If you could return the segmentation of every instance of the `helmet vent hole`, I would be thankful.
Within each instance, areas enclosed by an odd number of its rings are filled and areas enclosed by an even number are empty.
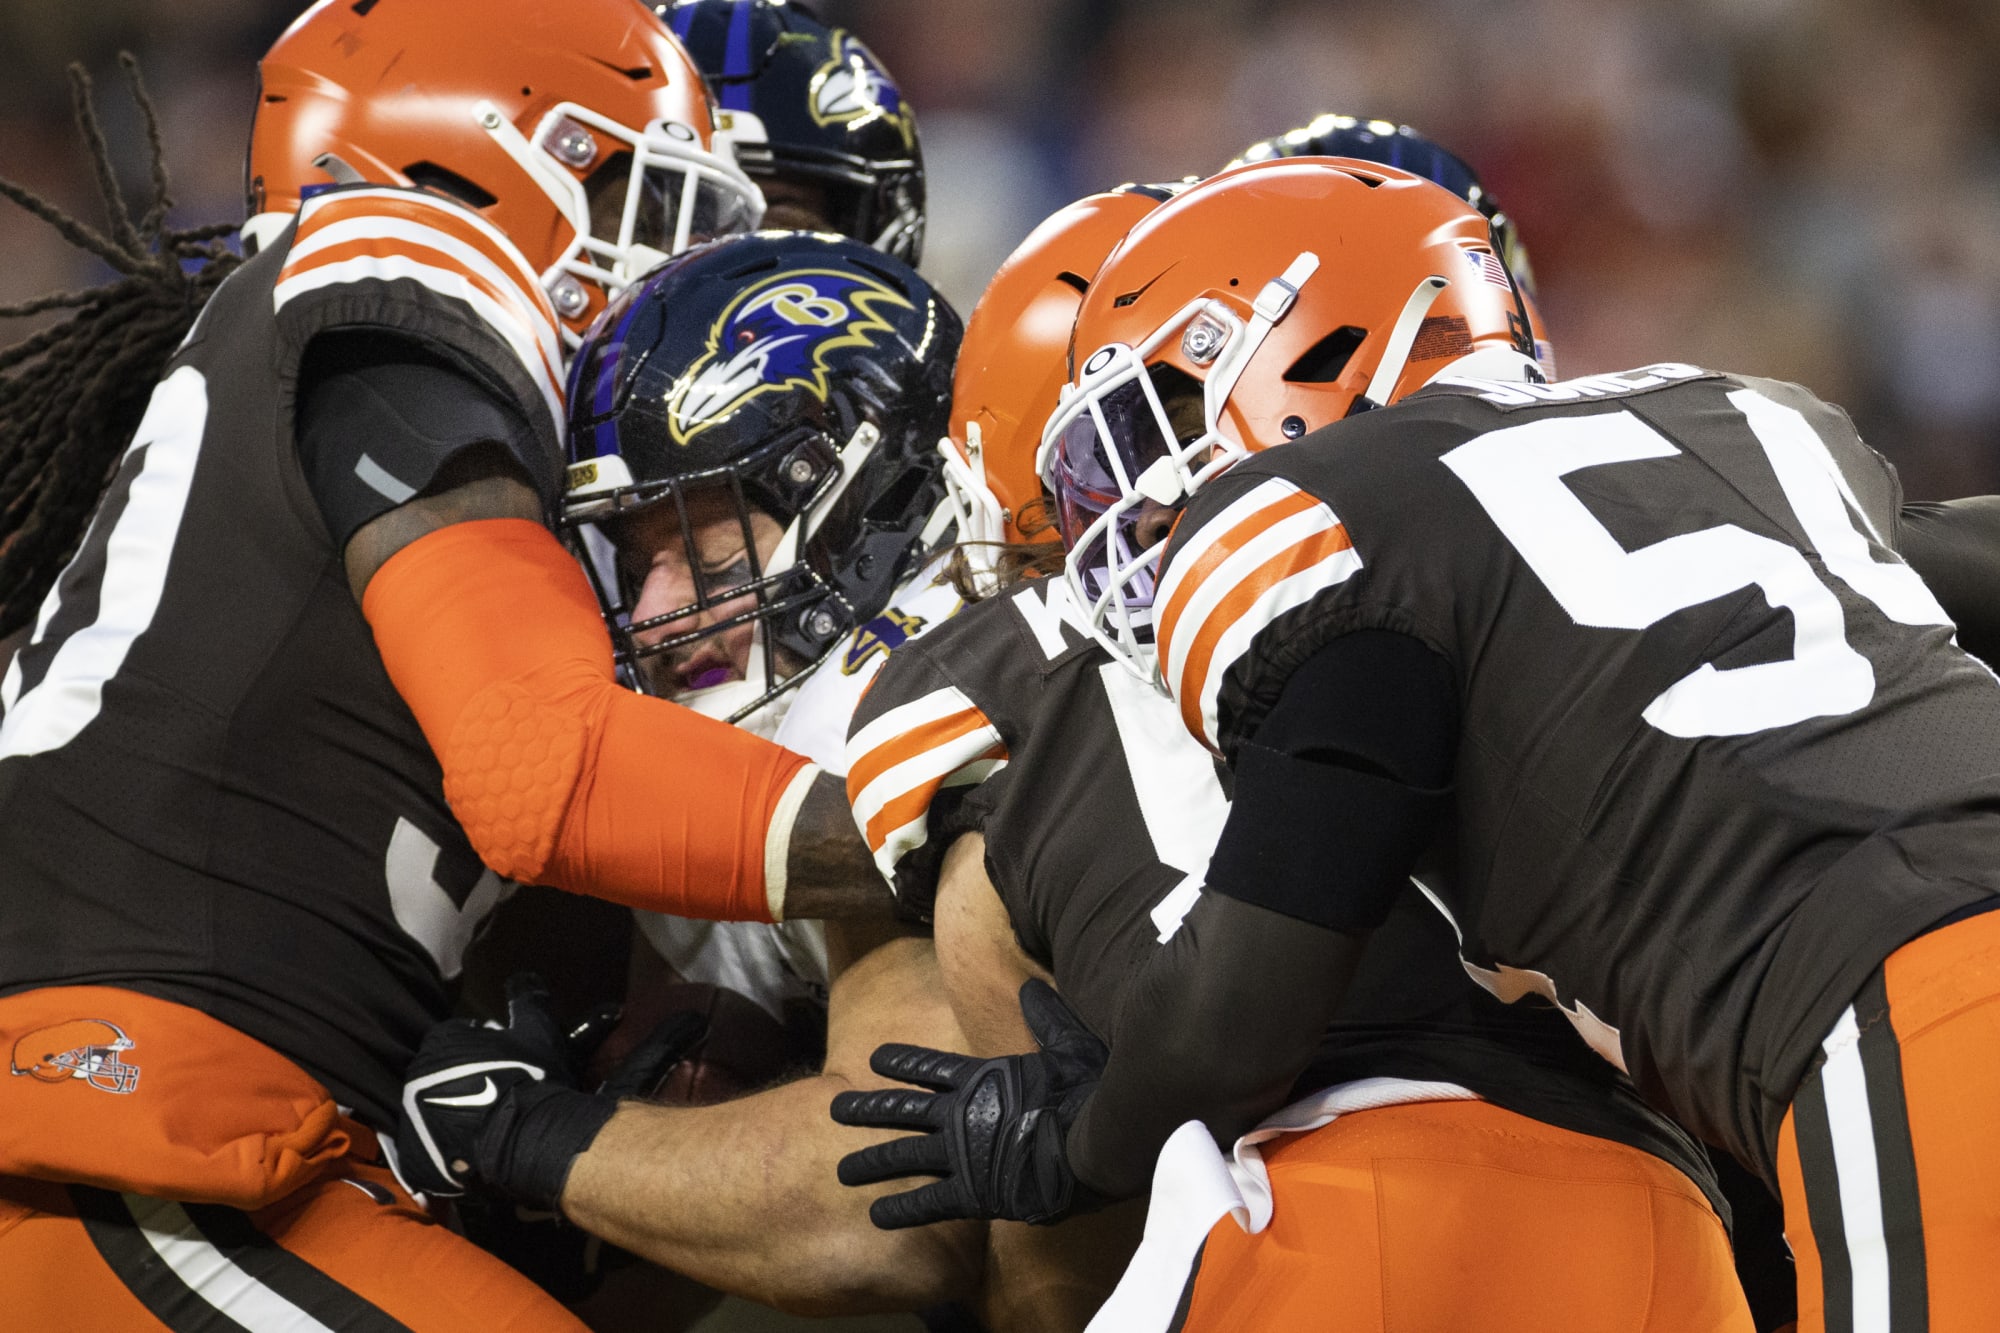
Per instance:
[[[1367,330],[1356,326],[1341,326],[1326,335],[1300,356],[1284,374],[1283,379],[1293,383],[1331,383],[1338,379],[1356,350],[1367,336]]]
[[[725,281],[733,282],[760,273],[775,269],[779,265],[776,257],[766,257],[731,270],[724,274]]]
[[[355,0],[355,3],[351,6],[352,12],[359,16],[366,17],[379,1],[377,0]]]
[[[498,202],[496,196],[462,175],[433,162],[421,161],[404,166],[401,172],[416,185],[433,190],[459,200],[476,209],[484,209]]]
[[[656,72],[651,65],[645,64],[629,67],[623,67],[593,55],[592,60],[604,68],[624,76],[633,82],[645,82],[655,77]]]
[[[1080,294],[1086,293],[1088,288],[1088,280],[1084,277],[1072,272],[1065,271],[1057,274],[1057,280],[1062,282],[1071,287]]]

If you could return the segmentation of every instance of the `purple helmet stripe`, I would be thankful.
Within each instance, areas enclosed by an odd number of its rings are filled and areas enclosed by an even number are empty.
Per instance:
[[[738,0],[731,6],[730,25],[726,43],[720,90],[720,105],[724,110],[752,110],[751,62],[750,41],[755,5],[749,0]]]
[[[627,333],[637,314],[645,302],[639,298],[627,301],[626,307],[606,346],[606,354],[599,359],[597,379],[592,396],[591,411],[603,420],[591,430],[595,457],[619,453],[616,437],[615,419],[610,416],[614,405],[620,369],[623,363],[622,351]]]

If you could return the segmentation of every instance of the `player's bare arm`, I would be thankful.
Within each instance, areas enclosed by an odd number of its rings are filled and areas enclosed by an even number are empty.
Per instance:
[[[747,1098],[706,1107],[671,1107],[625,1102],[571,1172],[561,1203],[564,1214],[587,1231],[694,1278],[803,1315],[917,1308],[971,1296],[982,1277],[985,1227],[959,1224],[889,1233],[873,1227],[865,1210],[876,1191],[850,1190],[837,1182],[831,1165],[841,1153],[888,1136],[836,1126],[824,1116],[826,1103],[835,1093],[886,1084],[868,1070],[869,1054],[887,1036],[949,1044],[963,1040],[949,1012],[930,941],[906,937],[875,948],[835,979],[829,1001],[828,1057],[822,1073]]]
[[[843,779],[822,772],[815,777],[793,822],[788,854],[786,899],[788,916],[809,919],[890,918],[894,904],[893,893],[875,868],[848,806]]]

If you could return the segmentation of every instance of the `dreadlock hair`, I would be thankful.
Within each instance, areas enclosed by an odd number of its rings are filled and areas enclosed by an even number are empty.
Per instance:
[[[0,179],[0,193],[115,270],[121,277],[92,290],[56,293],[0,309],[0,317],[24,317],[62,308],[69,317],[0,351],[0,638],[25,625],[81,541],[99,495],[141,420],[154,386],[210,294],[240,259],[218,239],[236,230],[235,224],[214,224],[181,231],[165,227],[171,205],[158,120],[132,54],[118,56],[144,122],[151,155],[152,200],[135,222],[117,184],[103,130],[92,105],[92,82],[81,64],[70,64],[68,74],[77,128],[89,150],[108,217],[108,237],[11,180]]]

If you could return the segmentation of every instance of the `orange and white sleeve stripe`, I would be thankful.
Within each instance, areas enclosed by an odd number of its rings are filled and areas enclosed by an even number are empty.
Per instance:
[[[448,201],[404,189],[345,190],[309,199],[301,208],[295,236],[273,292],[275,310],[306,293],[352,281],[409,279],[464,304],[516,355],[543,397],[559,428],[564,416],[561,377],[562,355],[555,314],[530,265],[504,233],[482,218]]]
[[[892,883],[897,862],[928,839],[928,812],[938,792],[947,787],[977,785],[1007,763],[1009,753],[997,729],[964,693],[947,686],[885,712],[852,735],[846,748],[848,796],[877,866]]]
[[[1214,751],[1221,752],[1217,704],[1220,685],[1229,668],[1246,653],[1257,634],[1279,616],[1349,578],[1363,564],[1345,528],[1327,504],[1280,477],[1261,482],[1204,523],[1172,557],[1158,593],[1157,645],[1162,676],[1189,732]]]

